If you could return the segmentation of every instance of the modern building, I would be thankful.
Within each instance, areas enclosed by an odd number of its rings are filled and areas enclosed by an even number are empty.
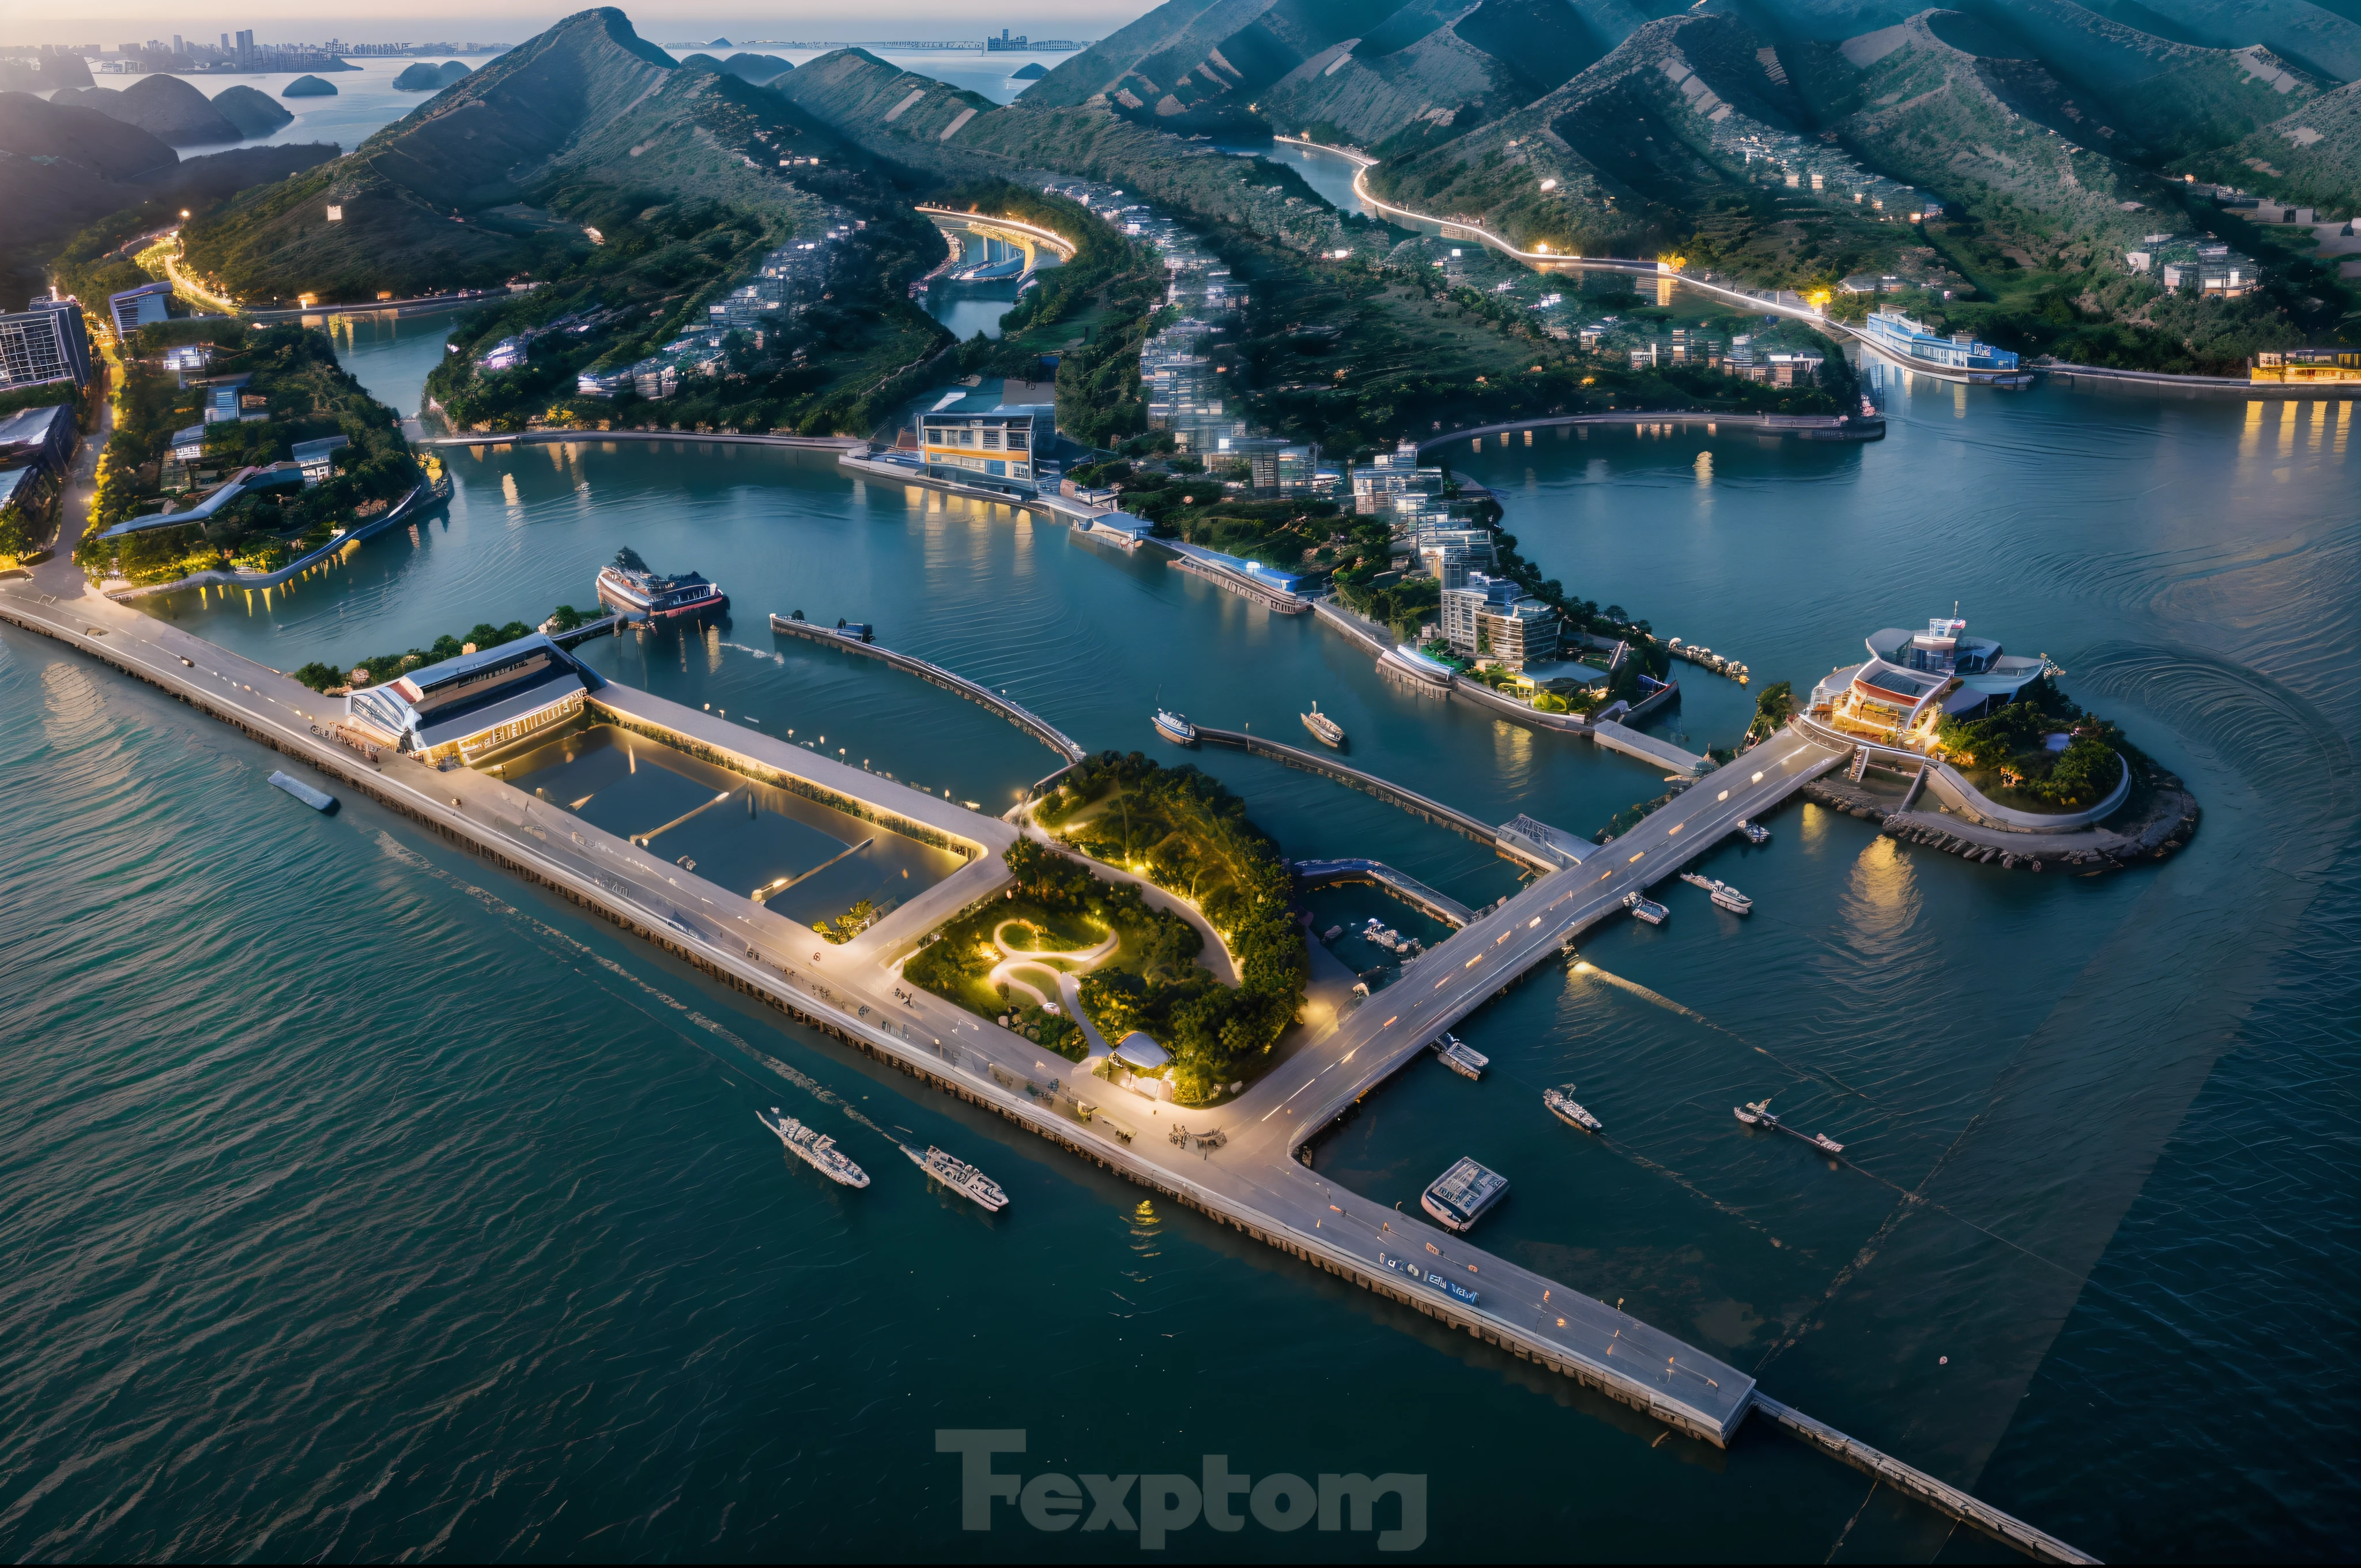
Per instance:
[[[2361,383],[2361,351],[2346,348],[2300,348],[2260,352],[2250,359],[2250,381],[2257,382],[2332,385]]]
[[[348,718],[383,745],[435,762],[454,757],[466,762],[579,715],[586,694],[603,685],[602,679],[544,635],[535,634],[410,672],[384,685],[355,691],[346,698]]]
[[[52,475],[62,475],[70,466],[80,439],[72,408],[61,404],[25,410],[0,418],[0,467],[41,469]]]
[[[87,383],[92,371],[86,331],[79,302],[71,297],[51,297],[33,300],[26,312],[0,315],[0,390],[70,380],[78,388]]]
[[[1831,672],[1814,688],[1809,714],[1839,731],[1881,744],[1922,751],[1931,744],[1941,717],[1965,717],[2013,701],[2020,689],[2050,668],[2046,656],[2008,656],[1998,641],[1967,636],[1967,621],[1955,617],[1932,619],[1923,632],[1886,628],[1865,639],[1868,662]]]
[[[1028,495],[1038,494],[1039,480],[1035,463],[1036,455],[1047,455],[1055,445],[1055,410],[1051,404],[1006,404],[994,397],[963,396],[948,400],[918,417],[919,456],[928,477]]]
[[[1863,332],[1872,345],[1898,356],[1951,369],[2005,372],[2015,372],[2019,356],[1976,341],[1967,333],[1940,335],[1894,306],[1886,306],[1866,317]]]
[[[1477,635],[1475,652],[1480,657],[1488,657],[1510,672],[1521,672],[1531,665],[1557,660],[1562,622],[1555,609],[1538,598],[1525,598],[1505,607],[1487,605],[1476,610]]]
[[[325,481],[333,476],[334,467],[331,453],[349,446],[349,438],[344,434],[291,444],[291,457],[301,469],[305,488],[311,488]]]
[[[158,281],[131,290],[109,295],[109,310],[118,339],[126,340],[142,326],[166,321],[169,316],[168,307],[173,288],[168,281]]]
[[[1523,587],[1512,579],[1468,570],[1460,587],[1445,588],[1442,595],[1438,623],[1442,637],[1456,652],[1470,655],[1477,653],[1480,633],[1478,616],[1487,610],[1496,612],[1508,609],[1524,597]]]

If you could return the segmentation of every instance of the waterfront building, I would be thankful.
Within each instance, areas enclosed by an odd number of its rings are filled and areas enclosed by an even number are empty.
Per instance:
[[[1038,404],[1011,405],[994,398],[968,397],[950,400],[919,418],[920,460],[928,476],[1029,495],[1038,493],[1035,457],[1054,446],[1054,406]]]
[[[2046,655],[2028,658],[2007,654],[1999,641],[1967,635],[1967,621],[1955,616],[1931,619],[1923,632],[1886,628],[1866,638],[1867,662],[1834,670],[1817,685],[1808,706],[1810,716],[1844,733],[1882,744],[1923,751],[1930,745],[1942,717],[1965,717],[2004,705],[2049,667]]]
[[[465,762],[571,718],[581,712],[585,695],[605,683],[545,635],[535,634],[410,672],[383,685],[354,691],[346,699],[348,719],[383,745],[435,762],[454,758]]]
[[[86,384],[92,373],[87,334],[79,302],[72,296],[33,299],[24,313],[0,314],[0,390],[70,380],[77,387]]]
[[[1954,369],[2014,372],[2017,367],[2017,355],[1977,342],[1967,333],[1940,335],[1894,306],[1886,306],[1871,314],[1864,323],[1864,334],[1873,345],[1897,356]]]
[[[1478,656],[1489,657],[1510,672],[1521,672],[1530,664],[1554,662],[1558,653],[1562,621],[1555,609],[1538,598],[1523,598],[1505,606],[1486,603],[1475,610],[1477,636],[1474,651]]]
[[[1438,617],[1441,634],[1455,652],[1472,655],[1477,652],[1479,637],[1478,617],[1484,610],[1504,610],[1524,597],[1524,589],[1512,579],[1468,570],[1460,587],[1445,589],[1442,595]]]
[[[2351,348],[2298,348],[2260,352],[2250,359],[2250,380],[2254,382],[2347,385],[2361,383],[2361,352]]]
[[[109,309],[118,339],[126,340],[142,326],[166,321],[169,316],[168,304],[172,293],[172,286],[168,281],[158,281],[109,295]]]

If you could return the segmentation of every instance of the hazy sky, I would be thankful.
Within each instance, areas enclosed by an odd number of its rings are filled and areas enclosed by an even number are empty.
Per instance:
[[[361,12],[309,0],[234,0],[224,9],[205,12],[144,0],[86,0],[71,7],[11,4],[0,8],[0,43],[117,43],[181,35],[203,38],[252,27],[259,42],[311,42],[335,36],[350,42],[491,39],[518,42],[583,5],[560,4],[543,10],[520,9],[504,0],[472,6],[460,0],[421,0],[413,6],[379,12],[364,0]],[[732,4],[730,0],[645,1],[622,5],[642,36],[653,39],[729,38],[841,39],[976,38],[1003,28],[1037,37],[1101,38],[1150,7],[1154,0],[1109,5],[1103,0],[1022,0],[967,9],[945,5],[939,0],[862,0],[860,5]]]

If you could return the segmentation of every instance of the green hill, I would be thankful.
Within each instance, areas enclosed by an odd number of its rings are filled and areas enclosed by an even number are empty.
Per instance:
[[[2318,208],[2322,216],[2349,219],[2361,214],[2361,82],[2354,82],[2322,96],[2231,145],[2190,159],[2184,167],[2202,176]]]
[[[234,124],[245,138],[266,137],[291,122],[294,116],[271,98],[254,88],[244,84],[234,84],[214,96],[213,106]]]
[[[176,76],[150,73],[124,90],[98,87],[62,90],[52,96],[52,102],[82,105],[148,131],[172,147],[214,145],[242,140],[245,133],[196,87]]]

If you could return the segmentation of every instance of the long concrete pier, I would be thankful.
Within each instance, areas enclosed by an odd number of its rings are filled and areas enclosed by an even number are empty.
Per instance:
[[[919,929],[1005,884],[1008,825],[653,695],[609,685],[593,700],[653,739],[777,773],[981,850],[966,867],[851,943],[829,948],[803,927],[475,769],[436,770],[406,756],[370,762],[322,734],[336,706],[278,673],[89,592],[70,561],[43,564],[30,582],[0,583],[0,616],[156,685],[440,836],[640,937],[732,989],[1300,1259],[1518,1357],[1566,1376],[1707,1442],[1725,1445],[1757,1399],[1750,1376],[1628,1315],[1348,1190],[1332,1187],[1293,1157],[1341,1109],[1516,975],[1553,956],[1568,933],[1603,916],[1625,889],[1667,875],[1742,815],[1756,816],[1812,773],[1842,759],[1791,734],[1750,751],[1719,791],[1698,784],[1612,846],[1615,864],[1593,880],[1597,861],[1548,876],[1434,948],[1419,971],[1444,979],[1406,1005],[1387,991],[1297,1049],[1236,1100],[1189,1120],[1229,1134],[1222,1146],[1186,1148],[1098,1125],[1038,1075],[1038,1047],[929,995],[903,993],[884,967]],[[1889,1461],[1932,1506],[2027,1551],[2065,1562],[2088,1559],[1962,1493]]]
[[[873,658],[993,710],[1041,743],[1060,753],[1070,763],[1081,762],[1089,753],[1075,741],[1021,705],[942,666],[808,622],[773,612],[768,619],[774,632],[800,637],[843,652]]]
[[[1690,434],[1701,426],[1708,436],[1719,435],[1727,426],[1730,433],[1819,442],[1855,443],[1883,439],[1886,425],[1883,416],[1749,414],[1689,410],[1684,411],[1623,411],[1498,422],[1466,428],[1421,439],[1420,454],[1469,441],[1479,449],[1485,437],[1515,433],[1532,432],[1551,429],[1648,430],[1667,425]]]

